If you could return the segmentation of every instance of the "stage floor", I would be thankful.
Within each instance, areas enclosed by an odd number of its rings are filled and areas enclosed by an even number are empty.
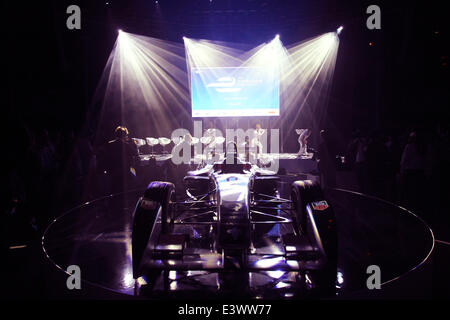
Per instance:
[[[326,196],[334,207],[338,226],[339,250],[337,284],[335,294],[344,297],[356,292],[366,291],[367,269],[368,265],[378,265],[381,270],[382,290],[389,284],[400,281],[414,272],[419,272],[428,261],[434,246],[433,233],[423,221],[405,209],[375,198],[344,190],[327,190]],[[131,255],[131,216],[135,203],[142,192],[133,192],[101,198],[82,205],[63,214],[50,225],[43,236],[42,246],[48,258],[63,272],[70,265],[77,265],[81,268],[83,281],[102,288],[127,295],[135,295],[135,282],[132,276]],[[258,288],[253,297],[272,298],[299,298],[312,297],[307,287],[298,288],[292,274],[288,272],[262,272],[251,275],[253,287]],[[205,274],[190,274],[196,283],[201,285],[197,288],[200,298],[202,291],[201,284],[213,295],[217,286],[216,276]],[[175,277],[170,280],[169,289],[163,296],[173,293],[180,293],[184,282],[189,276],[184,275],[182,279]],[[195,298],[195,291],[190,288],[190,298]]]

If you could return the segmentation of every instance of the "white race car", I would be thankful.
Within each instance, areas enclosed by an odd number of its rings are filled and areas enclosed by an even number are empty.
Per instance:
[[[309,180],[300,180],[292,183],[290,199],[281,198],[279,194],[280,176],[239,159],[235,153],[229,153],[223,160],[196,171],[190,171],[184,179],[187,198],[177,202],[174,184],[167,182],[151,182],[136,206],[133,219],[132,242],[132,254],[133,274],[140,294],[150,295],[179,294],[191,297],[192,291],[201,296],[228,295],[235,297],[270,296],[307,289],[316,292],[334,293],[335,288],[337,261],[337,237],[335,216],[319,185]]]

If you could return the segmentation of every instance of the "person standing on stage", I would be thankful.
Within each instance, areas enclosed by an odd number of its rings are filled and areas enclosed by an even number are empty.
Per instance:
[[[258,159],[258,154],[263,152],[263,145],[261,142],[261,138],[263,134],[264,136],[265,130],[261,128],[261,126],[258,122],[255,126],[255,130],[253,130],[251,140],[249,151],[249,155],[257,161]]]
[[[310,129],[300,129],[302,130],[299,136],[298,141],[300,145],[300,149],[299,150],[298,155],[307,155],[307,149],[308,139],[312,132]]]
[[[261,137],[265,132],[265,130],[260,127],[262,126],[258,123],[257,125],[256,123],[255,129],[253,133],[253,137],[252,144],[254,147],[258,147],[260,150],[260,152],[262,152],[263,146],[261,142]]]
[[[134,141],[129,138],[129,132],[127,128],[123,126],[118,126],[115,130],[115,139],[108,142],[104,148],[103,157],[103,167],[111,180],[111,193],[119,192],[127,190],[136,176],[135,164],[138,156],[138,148]]]
[[[207,124],[207,128],[206,128],[204,133],[204,137],[209,137],[210,139],[209,143],[205,146],[205,150],[204,154],[206,155],[206,159],[207,161],[211,161],[213,162],[217,160],[216,158],[216,154],[215,150],[216,146],[216,137],[222,136],[219,131],[219,130],[214,127],[214,122],[212,121],[208,121]]]
[[[207,123],[206,128],[204,134],[204,136],[213,137],[215,137],[216,131],[213,121],[209,120]]]

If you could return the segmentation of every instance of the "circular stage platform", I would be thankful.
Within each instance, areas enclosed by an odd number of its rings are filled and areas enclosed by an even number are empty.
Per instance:
[[[380,298],[393,285],[403,282],[403,291],[408,297],[413,289],[411,283],[417,281],[410,276],[424,271],[434,249],[434,237],[430,228],[418,217],[406,209],[373,197],[345,190],[335,189],[326,191],[326,197],[334,208],[337,220],[339,249],[338,270],[335,293],[337,297],[361,297],[367,293],[368,266],[375,265],[381,268],[381,290],[375,290]],[[143,191],[132,191],[126,193],[100,198],[77,207],[61,215],[48,227],[42,239],[43,249],[48,258],[63,273],[70,264],[80,266],[83,281],[98,287],[127,295],[135,295],[135,281],[132,275],[131,252],[131,216],[138,198],[142,195]],[[255,298],[308,298],[307,289],[294,290],[292,274],[274,271],[250,275],[252,285],[263,288]],[[190,277],[195,279],[195,284],[209,288],[217,286],[216,280],[206,273],[186,274],[182,279],[169,275],[170,283],[167,289],[175,291],[183,290],[182,282]]]

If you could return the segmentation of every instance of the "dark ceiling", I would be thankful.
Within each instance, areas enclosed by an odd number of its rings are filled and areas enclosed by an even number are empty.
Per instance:
[[[92,96],[116,37],[118,28],[134,33],[180,42],[182,36],[248,43],[258,45],[279,33],[284,44],[291,44],[322,33],[334,30],[340,25],[344,26],[329,105],[328,123],[346,134],[357,127],[369,130],[383,128],[396,129],[426,124],[432,125],[437,121],[448,121],[449,81],[448,51],[449,31],[444,8],[436,2],[416,3],[412,1],[377,1],[382,13],[382,30],[368,30],[365,25],[368,16],[365,11],[372,1],[358,1],[316,0],[312,1],[240,0],[197,0],[183,1],[167,0],[151,1],[97,0],[83,1],[54,1],[31,2],[3,1],[3,33],[7,41],[8,116],[11,124],[25,122],[32,126],[45,126],[56,129],[68,128],[77,130],[82,127],[88,113]],[[66,25],[66,7],[72,4],[79,4],[82,14],[82,30],[67,30]]]

